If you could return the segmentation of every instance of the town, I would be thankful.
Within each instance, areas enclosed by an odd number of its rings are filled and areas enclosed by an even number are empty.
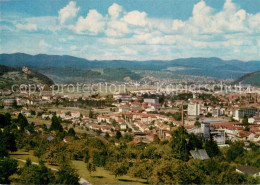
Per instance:
[[[23,94],[14,94],[10,91],[1,91],[1,102],[4,111],[10,112],[14,117],[21,113],[30,120],[35,123],[35,129],[39,129],[42,123],[49,124],[54,115],[62,119],[62,123],[67,129],[73,128],[82,133],[91,133],[97,135],[105,136],[105,134],[112,136],[116,135],[116,131],[120,131],[123,135],[127,133],[133,135],[135,141],[148,143],[153,141],[155,136],[161,139],[170,139],[172,131],[180,126],[184,126],[188,132],[193,132],[208,137],[210,133],[219,133],[213,135],[218,144],[223,146],[229,141],[234,141],[253,142],[260,145],[260,95],[256,93],[246,93],[244,94],[236,93],[223,94],[208,92],[197,93],[187,92],[169,96],[166,92],[154,90],[144,90],[135,90],[124,93],[119,92],[103,96],[97,94],[88,96],[78,94],[74,95],[54,95],[50,92],[45,92],[41,95],[30,96],[29,93]],[[208,130],[203,129],[206,124]]]
[[[88,95],[76,93],[58,94],[53,94],[51,90],[36,94],[29,94],[29,92],[20,93],[3,90],[1,92],[1,124],[5,124],[6,116],[10,115],[13,120],[17,119],[19,124],[17,128],[21,131],[24,138],[19,145],[24,146],[19,149],[28,152],[33,150],[36,156],[41,158],[46,155],[41,149],[34,146],[32,138],[41,138],[51,145],[50,143],[58,143],[62,142],[69,147],[72,145],[79,146],[83,142],[85,137],[96,139],[102,142],[121,148],[124,143],[130,146],[133,145],[137,147],[153,145],[153,143],[171,143],[175,139],[172,137],[182,137],[181,131],[188,134],[195,143],[189,150],[190,157],[185,153],[179,158],[185,161],[189,158],[199,160],[206,160],[219,154],[219,148],[225,150],[233,147],[234,143],[243,143],[245,150],[251,150],[252,143],[258,148],[260,144],[260,95],[255,87],[253,92],[247,93],[223,93],[201,90],[203,91],[179,91],[169,95],[163,88],[159,91],[151,87],[148,89],[142,88],[102,95],[97,93]],[[99,183],[103,181],[93,181],[91,175],[91,170],[95,172],[96,167],[106,165],[101,162],[94,161],[99,159],[93,158],[91,163],[88,161],[90,176],[86,176],[90,182],[81,177],[81,183]],[[237,173],[247,174],[257,177],[260,171],[253,166],[241,165],[236,168]],[[50,166],[59,164],[58,160],[52,157],[48,156],[43,158]],[[115,177],[123,175],[127,173],[124,169],[123,172],[117,171],[123,166],[118,166],[111,169]],[[205,142],[206,146],[208,141],[212,142],[210,147],[216,147],[210,153],[210,149],[202,147],[201,142]],[[52,152],[57,152],[57,146],[53,146]],[[148,182],[157,182],[148,178]],[[3,133],[5,127],[1,125]],[[143,177],[138,175],[133,175],[136,177]],[[86,162],[90,159],[84,159]],[[74,149],[77,151],[81,148]],[[27,122],[27,126],[23,124]]]

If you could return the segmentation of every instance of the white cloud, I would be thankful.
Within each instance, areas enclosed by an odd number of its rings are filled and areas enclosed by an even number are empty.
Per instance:
[[[17,25],[16,23],[16,26],[18,29],[30,31],[36,31],[37,29],[37,25],[35,24],[30,23],[22,24],[18,23]]]
[[[84,16],[77,16],[80,8],[76,6],[76,2],[72,1],[65,7],[60,10],[58,16],[52,16],[32,17],[14,21],[10,21],[10,25],[14,25],[11,31],[18,32],[21,30],[36,31],[52,31],[58,42],[66,42],[63,48],[51,40],[45,39],[39,40],[43,37],[36,38],[36,49],[38,44],[40,52],[49,51],[61,51],[69,52],[75,55],[87,57],[93,59],[99,58],[108,59],[122,58],[131,59],[157,59],[164,57],[168,59],[176,57],[207,56],[232,57],[232,55],[242,57],[255,57],[260,55],[259,45],[260,47],[260,12],[256,14],[250,14],[246,10],[242,9],[230,0],[226,0],[221,10],[214,9],[206,4],[204,0],[200,0],[193,8],[191,16],[185,20],[177,19],[170,19],[149,17],[147,13],[136,10],[128,12],[121,6],[115,3],[110,6],[106,15],[100,13],[96,10],[92,9]],[[79,45],[75,46],[75,41],[85,41],[81,39],[88,39],[88,45],[84,49]],[[6,25],[1,25],[0,30],[5,28]],[[79,36],[76,34],[84,34],[84,36]]]
[[[79,18],[74,29],[75,29],[76,33],[82,34],[86,33],[85,34],[95,35],[99,33],[100,32],[104,31],[105,23],[103,16],[95,10],[90,10],[86,18],[80,17]]]
[[[126,14],[122,19],[123,20],[129,24],[136,26],[143,26],[147,25],[147,14],[144,12],[140,12],[136,10],[134,11],[132,11]]]
[[[58,18],[61,25],[65,24],[68,21],[76,17],[77,14],[80,8],[76,7],[76,2],[72,1],[70,1],[68,5],[60,10],[59,12],[59,16]]]
[[[121,37],[130,32],[129,28],[128,27],[127,23],[121,21],[117,21],[113,20],[109,22],[108,21],[107,28],[105,31],[106,35],[110,37]]]
[[[42,52],[46,52],[49,48],[53,47],[51,45],[47,43],[44,39],[41,39],[39,42],[38,47],[39,45],[39,51]]]
[[[123,11],[123,10],[122,6],[119,5],[115,3],[114,3],[108,8],[108,12],[112,19],[114,19],[118,18]]]
[[[173,27],[172,27],[174,31],[177,31],[185,26],[185,23],[181,20],[180,20],[176,19],[178,20],[173,20]]]
[[[139,52],[134,49],[126,46],[122,46],[121,48],[126,55],[134,55],[139,54],[137,53]]]
[[[60,29],[59,25],[58,24],[58,18],[55,16],[42,16],[38,17],[34,17],[26,18],[23,20],[22,21],[27,23],[28,24],[32,24],[37,26],[37,30],[49,31],[53,31],[54,32]]]

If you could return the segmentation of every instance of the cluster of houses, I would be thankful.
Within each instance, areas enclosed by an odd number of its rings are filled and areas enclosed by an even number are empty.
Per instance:
[[[113,95],[114,101],[113,106],[113,110],[105,114],[101,113],[94,117],[87,114],[83,114],[76,109],[68,111],[59,110],[55,113],[64,121],[68,121],[75,126],[78,126],[83,129],[99,130],[104,133],[112,135],[118,130],[132,132],[137,138],[151,141],[153,137],[158,136],[164,139],[170,138],[171,132],[177,126],[184,123],[177,121],[171,116],[164,115],[159,112],[175,111],[179,111],[180,106],[187,105],[187,109],[188,121],[185,117],[185,127],[191,132],[201,134],[205,132],[206,124],[202,124],[201,128],[193,126],[197,118],[210,117],[218,119],[223,118],[228,120],[216,123],[210,123],[210,134],[214,134],[214,139],[220,144],[224,144],[226,139],[259,142],[260,114],[258,107],[260,103],[260,99],[258,95],[246,94],[239,95],[235,94],[228,94],[224,96],[218,95],[214,95],[219,101],[213,105],[210,99],[199,99],[195,93],[193,98],[186,101],[180,100],[164,99],[160,102],[158,97],[163,94],[159,94],[154,90],[139,90],[126,93],[116,93]],[[15,98],[8,98],[10,92],[1,92],[7,94],[7,98],[2,101],[4,108],[8,109],[17,106],[24,107],[21,111],[14,112],[14,114],[22,113],[28,117],[35,116],[39,116],[43,119],[52,119],[54,113],[41,110],[45,105],[49,105],[57,101],[61,101],[66,100],[76,102],[80,98],[83,100],[90,97],[72,97],[65,95],[56,95],[46,94],[39,96],[30,96],[26,93]],[[248,117],[249,131],[243,131],[245,130],[241,123],[245,116]],[[98,97],[97,100],[105,99],[105,97]],[[238,122],[229,122],[230,118]],[[30,110],[30,107],[37,107],[37,109]]]

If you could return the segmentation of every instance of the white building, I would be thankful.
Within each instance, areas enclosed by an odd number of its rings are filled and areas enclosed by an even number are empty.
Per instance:
[[[200,104],[196,103],[189,103],[188,106],[188,115],[191,116],[199,116],[200,114]]]
[[[237,120],[238,121],[239,121],[245,117],[243,116],[251,117],[260,115],[259,114],[259,110],[255,108],[247,108],[243,109],[237,109],[233,111],[233,119]]]
[[[153,104],[159,104],[159,98],[145,98],[144,101],[144,103]]]

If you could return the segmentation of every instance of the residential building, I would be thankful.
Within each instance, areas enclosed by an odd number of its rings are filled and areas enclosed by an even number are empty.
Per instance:
[[[196,103],[189,103],[188,106],[188,115],[191,116],[199,116],[200,114],[200,104]]]
[[[159,104],[159,98],[145,98],[144,101],[144,103],[153,104]]]
[[[259,110],[256,108],[245,108],[241,109],[237,109],[233,111],[233,119],[237,120],[238,121],[239,121],[245,117],[243,116],[246,116],[250,118],[251,117],[258,116],[259,114]]]

